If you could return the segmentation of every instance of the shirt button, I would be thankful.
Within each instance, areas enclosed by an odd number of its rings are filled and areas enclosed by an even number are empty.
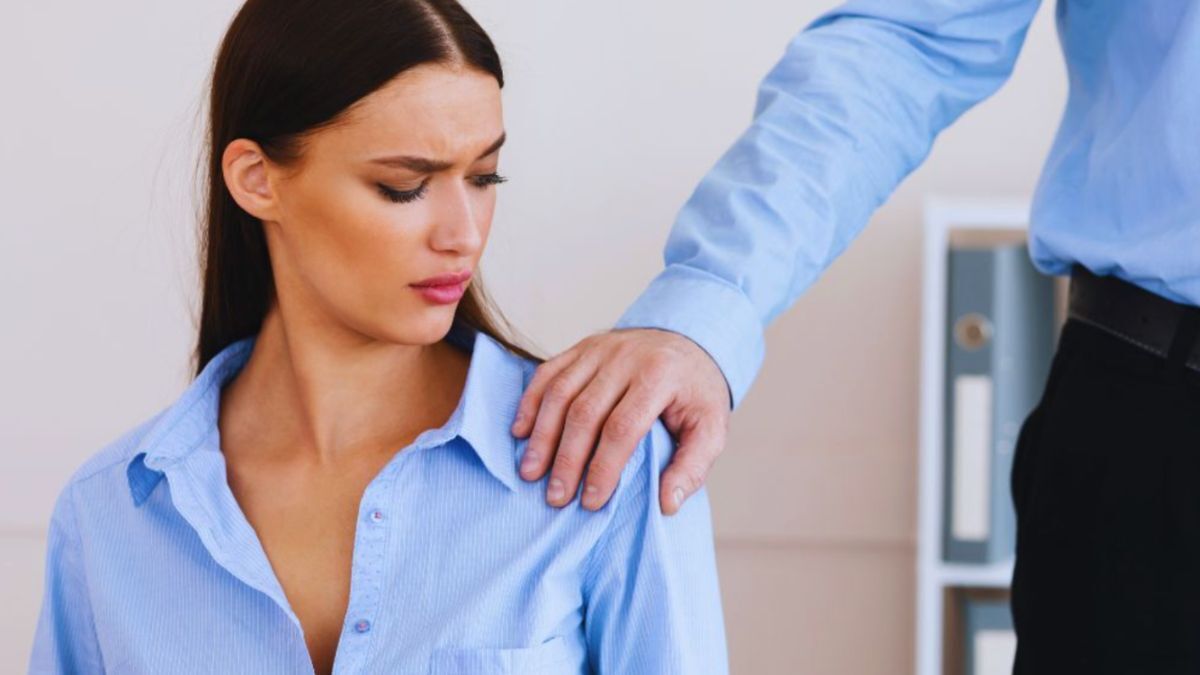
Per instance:
[[[377,523],[382,521],[384,517],[383,511],[376,509],[370,513],[370,518],[372,521]]]
[[[355,631],[359,633],[365,633],[369,631],[371,626],[370,621],[363,619],[357,622],[354,626]]]

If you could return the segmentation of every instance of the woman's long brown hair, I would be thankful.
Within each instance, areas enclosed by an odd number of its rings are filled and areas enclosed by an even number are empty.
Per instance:
[[[221,163],[224,148],[237,137],[256,141],[271,160],[284,166],[298,160],[305,135],[338,123],[344,111],[403,72],[421,64],[455,61],[488,73],[504,86],[500,59],[489,36],[455,0],[248,0],[233,20],[220,47],[212,74],[205,148],[201,158],[205,170],[200,252],[202,295],[195,373],[199,373],[216,354],[233,342],[257,333],[273,300],[275,289],[262,222],[239,207],[225,185]],[[475,278],[456,310],[455,323],[483,332],[523,357],[540,360],[514,342],[512,329]]]

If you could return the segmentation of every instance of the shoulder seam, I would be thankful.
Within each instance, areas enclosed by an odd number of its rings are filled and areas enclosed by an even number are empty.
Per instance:
[[[130,460],[133,455],[129,454],[122,454],[116,459],[93,468],[85,473],[81,473],[76,475],[69,481],[71,485],[76,485],[87,481],[99,474],[105,471]]]
[[[105,445],[91,458],[85,460],[84,465],[79,467],[69,480],[70,485],[82,483],[105,471],[129,461],[134,456],[134,452],[140,442],[166,412],[169,407],[160,411],[113,441]],[[126,446],[115,458],[84,471],[84,467],[97,456],[109,450],[122,447]]]

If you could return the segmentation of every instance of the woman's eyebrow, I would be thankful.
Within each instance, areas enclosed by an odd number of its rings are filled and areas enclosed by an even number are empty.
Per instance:
[[[500,148],[504,145],[507,135],[505,131],[476,159],[482,159],[491,155],[499,151]]]
[[[421,173],[433,173],[445,170],[453,166],[453,162],[412,156],[393,156],[377,158],[370,160],[374,163],[405,168]],[[482,159],[498,152],[505,142],[508,134],[502,133],[477,159]]]

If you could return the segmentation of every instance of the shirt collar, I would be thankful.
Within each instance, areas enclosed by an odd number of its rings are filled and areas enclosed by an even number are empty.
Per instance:
[[[511,425],[529,374],[526,362],[489,336],[472,328],[456,325],[446,338],[448,342],[470,352],[472,356],[463,393],[455,410],[444,426],[424,432],[414,441],[413,446],[433,446],[461,437],[479,458],[489,473],[512,491],[518,487],[517,456],[518,441],[511,433]],[[257,337],[253,335],[230,344],[213,357],[178,399],[162,413],[141,440],[126,467],[133,501],[138,507],[147,499],[168,468],[196,451],[210,435],[216,432],[221,388],[239,372],[248,360]]]
[[[463,393],[455,412],[443,428],[463,438],[471,447],[489,472],[511,490],[518,488],[517,456],[518,441],[510,432],[527,379],[531,372],[528,361],[510,351],[490,336],[472,328],[456,326],[447,337],[448,341],[471,352],[472,356]]]

